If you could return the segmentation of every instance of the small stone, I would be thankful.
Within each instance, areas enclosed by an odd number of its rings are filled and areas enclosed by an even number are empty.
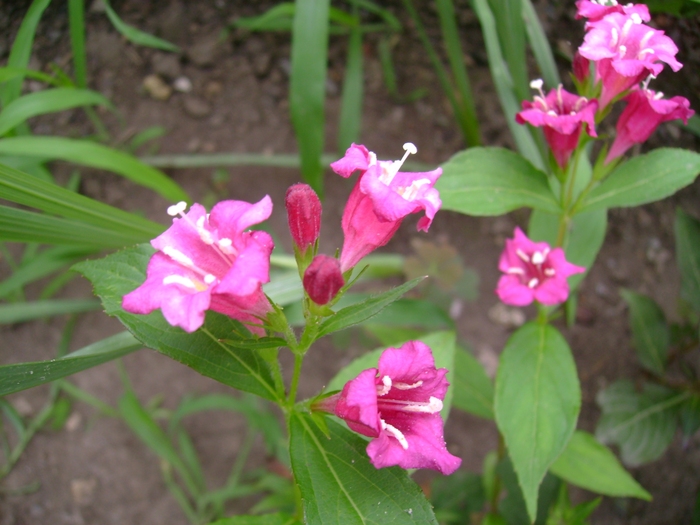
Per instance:
[[[151,65],[154,72],[159,75],[167,79],[174,79],[180,76],[181,70],[179,58],[177,55],[172,53],[156,52],[151,59]]]
[[[19,397],[13,401],[13,405],[15,409],[20,415],[24,417],[28,417],[32,415],[34,410],[28,400],[24,397]]]
[[[97,484],[97,480],[93,478],[87,479],[75,479],[71,480],[71,493],[74,501],[77,505],[84,506],[89,505],[92,501]]]
[[[69,417],[66,422],[65,427],[68,432],[75,432],[79,428],[82,421],[82,415],[78,412],[73,412]]]
[[[145,89],[152,98],[163,101],[168,100],[172,93],[172,88],[163,81],[158,75],[153,74],[148,76],[143,80],[143,85]]]
[[[94,0],[90,6],[89,12],[94,13],[105,13],[106,11],[106,7],[103,1],[104,0]]]
[[[183,108],[188,115],[195,118],[203,118],[208,116],[211,114],[212,110],[211,106],[205,101],[199,98],[192,96],[188,96],[183,99]]]
[[[500,325],[510,328],[516,328],[522,326],[526,320],[525,315],[521,309],[508,306],[502,303],[498,303],[488,310],[488,317],[494,322]]]
[[[184,76],[180,76],[174,81],[173,86],[175,90],[184,93],[188,93],[192,91],[193,87],[192,83],[190,79]]]

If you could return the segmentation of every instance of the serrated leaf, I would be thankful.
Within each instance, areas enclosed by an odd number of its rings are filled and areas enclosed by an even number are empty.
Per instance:
[[[282,394],[278,391],[267,363],[259,351],[241,348],[233,348],[221,340],[232,340],[239,331],[241,325],[228,317],[209,311],[203,327],[194,333],[188,333],[167,323],[159,310],[147,315],[130,314],[121,309],[122,297],[145,282],[145,269],[154,249],[144,244],[118,252],[102,259],[80,263],[73,267],[92,282],[95,292],[101,299],[107,314],[115,316],[146,346],[153,348],[207,376],[227,385],[273,400],[279,400]]]
[[[290,422],[290,452],[295,479],[300,488],[306,525],[383,525],[389,522],[396,525],[411,524],[437,524],[431,506],[418,486],[408,476],[406,471],[397,467],[378,469],[371,465],[365,450],[367,442],[358,435],[351,432],[332,420],[327,421],[331,439],[325,437],[306,414],[293,413]]]
[[[501,356],[496,382],[494,407],[497,425],[502,433],[521,486],[529,515],[533,522],[537,514],[538,488],[548,469],[565,448],[574,431],[581,403],[581,393],[575,365],[569,346],[560,333],[552,325],[528,323],[516,331],[509,339]]]
[[[651,298],[623,288],[620,293],[630,309],[630,321],[634,343],[638,358],[643,366],[659,375],[664,373],[670,338],[670,334],[663,310]]]
[[[502,148],[471,148],[455,155],[442,166],[444,172],[436,184],[443,202],[443,209],[457,211],[468,215],[487,216],[497,216],[524,206],[556,214],[560,208],[549,186],[546,175],[518,154]]]
[[[691,183],[700,171],[700,154],[687,150],[675,148],[658,148],[647,154],[635,157],[619,166],[596,188],[589,194],[580,211],[604,208],[629,207],[656,201],[668,196]]]
[[[455,407],[478,416],[488,419],[494,419],[493,403],[494,397],[494,387],[492,381],[486,374],[483,367],[472,355],[469,351],[457,346],[455,353],[454,373],[451,383],[453,394],[453,402]]]
[[[358,324],[371,318],[377,314],[387,306],[398,299],[422,281],[425,277],[419,277],[390,290],[372,297],[360,303],[349,306],[339,310],[336,314],[322,322],[318,330],[317,337],[321,337],[329,334],[349,327]]]
[[[677,259],[681,277],[681,295],[692,305],[696,312],[700,312],[700,222],[688,215],[683,210],[677,209],[674,227]]]
[[[690,393],[680,393],[657,385],[647,384],[642,392],[638,392],[630,381],[622,380],[616,382],[597,395],[597,402],[603,411],[596,430],[596,438],[603,443],[614,443],[620,447],[623,464],[630,466],[638,466],[655,460],[663,454],[673,438],[676,427],[677,412],[679,405],[690,397]]]
[[[572,484],[600,494],[616,497],[635,497],[646,500],[651,500],[651,495],[622,467],[613,453],[606,447],[597,441],[593,435],[583,431],[576,431],[569,442],[566,448],[551,467],[551,472],[568,482]]]
[[[0,366],[0,396],[9,394],[62,378],[123,356],[136,350],[142,348],[142,344],[133,337],[130,333],[125,331],[87,346],[62,358],[38,362],[29,362]]]

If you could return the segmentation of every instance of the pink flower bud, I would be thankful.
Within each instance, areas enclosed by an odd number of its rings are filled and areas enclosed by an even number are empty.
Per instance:
[[[573,63],[573,72],[576,79],[580,82],[585,82],[588,78],[590,74],[590,60],[583,56],[577,51],[574,56]]]
[[[318,238],[320,233],[322,208],[321,203],[317,195],[309,185],[300,183],[292,186],[286,191],[285,204],[287,211],[289,228],[293,239],[298,248],[303,252],[310,246],[314,244]]]
[[[322,254],[315,257],[305,272],[303,279],[303,286],[310,298],[317,304],[324,305],[331,301],[345,284],[340,267],[340,262],[335,258]]]

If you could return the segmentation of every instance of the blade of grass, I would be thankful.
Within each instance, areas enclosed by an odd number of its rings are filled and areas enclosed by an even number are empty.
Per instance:
[[[86,88],[87,84],[87,73],[85,43],[84,1],[85,0],[68,0],[69,22],[69,26],[73,59],[73,68],[76,85],[80,88]]]
[[[323,196],[323,169],[321,162],[324,144],[324,133],[325,115],[324,110],[327,63],[329,12],[330,0],[296,0],[292,38],[290,89],[290,113],[298,144],[301,160],[301,169],[304,180],[313,187],[319,196]]]
[[[522,5],[522,16],[529,42],[545,83],[548,87],[553,88],[559,85],[561,82],[550,44],[540,22],[531,0],[520,0]]]
[[[3,199],[19,204],[38,209],[47,213],[88,222],[95,226],[111,229],[121,233],[127,233],[139,242],[146,241],[162,233],[164,227],[159,224],[92,199],[56,185],[27,175],[19,171],[0,164],[0,194]]]
[[[4,135],[14,128],[28,119],[39,115],[56,112],[81,106],[100,105],[113,109],[111,102],[99,93],[91,90],[68,88],[56,88],[23,95],[5,106],[0,115],[0,135]]]
[[[102,0],[105,7],[106,14],[113,25],[126,39],[138,45],[160,49],[167,51],[176,52],[180,51],[179,47],[167,41],[135,28],[123,22],[118,16],[111,6],[108,0]]]
[[[0,324],[10,324],[59,315],[84,312],[98,310],[101,305],[100,301],[92,299],[87,300],[81,299],[64,299],[60,300],[49,300],[7,304],[0,305]]]
[[[58,79],[50,75],[38,71],[15,67],[0,67],[0,85],[10,80],[20,77],[24,78],[25,77],[37,80],[53,86],[63,86],[64,84]]]
[[[511,76],[514,91],[519,103],[523,100],[529,98],[529,79],[527,70],[526,49],[526,38],[522,14],[521,0],[489,0],[491,11],[495,19],[495,23],[499,41],[501,45],[502,55],[506,62]]]
[[[463,57],[463,53],[459,37],[454,6],[451,0],[437,0],[436,4],[440,20],[442,34],[450,65],[460,98],[459,102],[464,122],[463,129],[467,146],[477,146],[481,144],[479,128],[472,91]]]
[[[342,154],[351,144],[359,139],[361,127],[363,98],[363,68],[362,45],[362,34],[360,29],[358,16],[356,26],[351,29],[348,45],[347,60],[342,95],[338,135],[338,151]],[[355,6],[352,11],[357,15],[357,7]]]
[[[34,0],[28,10],[21,24],[12,46],[8,59],[7,66],[15,68],[26,69],[31,55],[31,51],[37,26],[44,11],[49,4],[51,0]],[[0,87],[0,102],[4,108],[21,94],[22,78],[13,78]]]
[[[59,137],[30,136],[32,137],[13,137],[0,140],[0,154],[59,159],[82,165],[108,170],[123,176],[142,186],[152,189],[167,199],[175,202],[183,200],[191,203],[189,196],[178,184],[161,172],[140,162],[134,157],[108,147],[85,140],[71,139]]]
[[[496,21],[486,0],[472,0],[473,7],[480,21],[484,37],[489,64],[494,83],[510,130],[519,152],[536,167],[541,170],[546,169],[541,152],[528,128],[515,122],[515,114],[521,109],[515,94],[513,82],[509,72],[505,66],[505,62],[501,50],[496,27]]]
[[[0,206],[0,240],[23,243],[32,242],[48,244],[88,247],[96,251],[100,249],[120,248],[139,243],[144,241],[143,236],[100,227],[89,223],[70,219],[65,219],[4,206]]]

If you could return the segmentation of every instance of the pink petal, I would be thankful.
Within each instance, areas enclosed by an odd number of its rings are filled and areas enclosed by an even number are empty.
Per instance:
[[[220,202],[213,207],[209,219],[210,224],[218,230],[219,238],[228,238],[233,241],[233,245],[237,250],[244,248],[240,244],[240,237],[243,232],[253,225],[258,224],[268,219],[272,212],[273,205],[270,197],[267,195],[257,203],[250,203],[243,201],[229,200]]]
[[[501,301],[506,304],[514,306],[526,306],[532,303],[534,296],[533,290],[527,286],[521,283],[519,278],[514,275],[503,275],[499,280],[495,291]]]
[[[534,298],[539,302],[547,306],[551,306],[565,302],[567,300],[569,293],[569,287],[566,278],[558,277],[554,277],[543,282],[534,289]]]
[[[270,255],[274,246],[271,236],[267,233],[262,231],[256,231],[243,234],[239,238],[239,244],[243,245],[242,251],[240,251],[233,264],[221,281],[215,288],[215,292],[221,294],[229,294],[243,296],[253,293],[261,284],[269,282],[269,273]]]
[[[368,169],[370,156],[366,147],[362,145],[357,145],[353,143],[346,151],[345,156],[337,161],[330,164],[331,168],[338,174],[347,179],[354,171],[359,170],[364,171]]]
[[[380,377],[389,376],[392,381],[412,385],[420,381],[424,383],[419,387],[402,391],[398,389],[392,389],[390,395],[391,399],[406,399],[427,402],[431,396],[443,400],[449,384],[445,378],[447,369],[436,369],[431,349],[421,341],[410,341],[398,348],[389,348],[383,352],[379,360],[378,367]]]
[[[376,367],[362,372],[354,379],[346,383],[336,406],[336,415],[344,420],[352,430],[370,437],[375,437],[379,435],[381,428],[377,406]]]

